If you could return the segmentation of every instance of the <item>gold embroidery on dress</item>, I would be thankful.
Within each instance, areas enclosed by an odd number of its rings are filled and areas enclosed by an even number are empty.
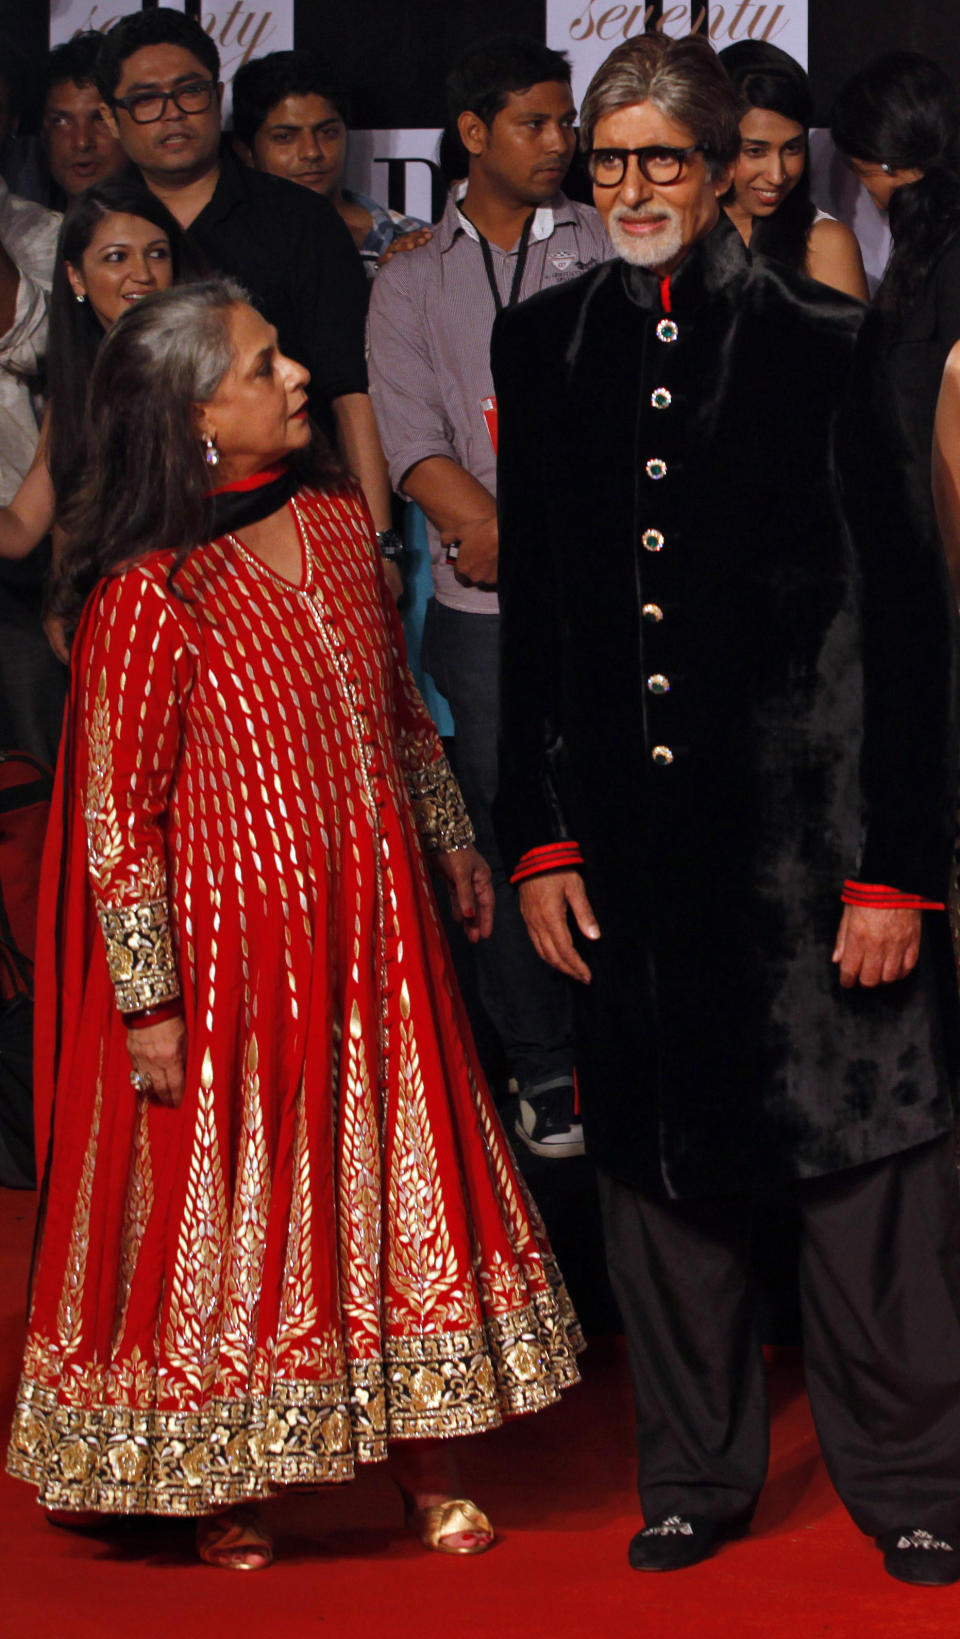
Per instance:
[[[139,902],[162,899],[166,892],[166,871],[162,855],[154,849],[128,863],[128,871],[121,876],[119,869],[128,850],[116,807],[112,741],[112,722],[106,699],[107,688],[106,673],[101,672],[88,732],[88,766],[84,813],[87,836],[87,853],[92,883],[99,899],[117,902],[133,897]]]
[[[245,1058],[242,1101],[242,1129],[230,1235],[230,1251],[225,1295],[222,1353],[244,1380],[249,1378],[253,1365],[271,1189],[271,1180],[261,1100],[256,1035],[250,1035]]]
[[[88,733],[88,772],[85,807],[88,857],[91,877],[101,895],[106,895],[114,872],[123,857],[124,843],[115,804],[110,719],[106,703],[107,680],[105,669],[100,676]]]
[[[154,1188],[149,1140],[149,1099],[146,1093],[140,1093],[124,1213],[114,1330],[114,1349],[122,1338],[131,1289],[141,1246],[154,1202]]]
[[[313,1207],[311,1173],[303,1082],[301,1081],[297,1096],[297,1121],[293,1160],[293,1188],[277,1339],[277,1352],[284,1355],[284,1365],[291,1344],[307,1336],[317,1323],[317,1311],[313,1286],[312,1223]]]
[[[389,1225],[387,1289],[404,1320],[424,1327],[429,1316],[432,1329],[464,1322],[463,1292],[458,1289],[460,1273],[447,1222],[434,1141],[427,1108],[417,1046],[411,1022],[409,990],[405,979],[400,989],[400,1091],[397,1104],[389,1180]]]
[[[101,1040],[97,1075],[95,1099],[88,1139],[81,1170],[71,1230],[66,1266],[57,1315],[58,1340],[62,1354],[68,1356],[76,1351],[80,1344],[82,1332],[82,1307],[89,1249],[93,1190],[103,1095],[104,1040]]]
[[[170,1367],[182,1373],[190,1387],[200,1394],[208,1388],[215,1364],[212,1347],[220,1304],[223,1251],[228,1227],[224,1183],[214,1109],[212,1057],[208,1046],[203,1059],[194,1136],[185,1202],[180,1226],[166,1328],[165,1349]],[[171,1392],[175,1383],[171,1373]]]
[[[346,1079],[341,1116],[339,1235],[341,1301],[344,1312],[375,1346],[379,1343],[381,1305],[380,1280],[381,1214],[381,1173],[378,1125],[366,1058],[359,1004],[354,1000],[351,1011],[347,1046]]]
[[[475,841],[475,833],[466,810],[462,794],[446,756],[442,755],[424,768],[407,768],[405,772],[409,792],[413,804],[415,823],[423,845],[428,851],[449,850],[468,846]]]
[[[158,1409],[154,1374],[131,1356],[127,1371],[113,1380],[119,1403],[103,1404],[102,1386],[87,1380],[88,1399],[59,1404],[51,1361],[57,1352],[49,1341],[36,1338],[21,1382],[8,1457],[8,1471],[40,1487],[40,1502],[49,1507],[194,1516],[248,1497],[264,1496],[281,1483],[321,1484],[352,1479],[357,1462],[384,1460],[388,1437],[432,1438],[473,1433],[499,1426],[505,1416],[537,1410],[556,1401],[578,1376],[571,1346],[551,1295],[543,1292],[521,1310],[469,1330],[384,1339],[382,1358],[351,1363],[349,1375],[323,1380],[276,1379],[265,1397],[209,1398],[199,1410]]]
[[[123,1012],[139,1011],[177,997],[180,993],[174,958],[167,899],[162,899],[128,906],[98,906],[98,914],[105,943],[108,969],[119,1010]]]

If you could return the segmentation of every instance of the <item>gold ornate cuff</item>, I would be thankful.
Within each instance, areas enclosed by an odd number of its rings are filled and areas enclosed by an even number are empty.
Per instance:
[[[475,839],[474,830],[466,810],[461,792],[446,756],[442,756],[426,767],[407,772],[407,781],[414,809],[415,822],[424,848],[429,851],[446,851],[471,845]]]
[[[109,975],[114,986],[118,1009],[124,1013],[144,1010],[180,996],[180,988],[175,966],[167,900],[162,899],[121,907],[97,907],[105,943]]]

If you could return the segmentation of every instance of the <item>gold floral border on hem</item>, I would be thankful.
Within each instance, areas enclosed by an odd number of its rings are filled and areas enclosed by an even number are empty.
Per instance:
[[[342,1483],[354,1477],[356,1464],[386,1459],[388,1438],[453,1438],[500,1426],[504,1418],[546,1408],[579,1379],[573,1352],[583,1344],[574,1323],[570,1336],[552,1294],[543,1293],[524,1309],[488,1321],[484,1330],[385,1340],[384,1359],[350,1362],[346,1376],[326,1382],[276,1379],[269,1397],[210,1401],[201,1411],[181,1412],[125,1405],[63,1405],[54,1390],[24,1376],[19,1390],[7,1462],[9,1473],[37,1486],[43,1507],[121,1514],[198,1515],[247,1499],[265,1496],[282,1486]]]

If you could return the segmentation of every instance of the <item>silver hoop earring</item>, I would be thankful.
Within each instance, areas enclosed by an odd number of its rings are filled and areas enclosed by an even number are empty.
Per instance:
[[[208,435],[202,435],[201,442],[204,452],[204,459],[209,466],[213,467],[219,464],[220,458],[220,453],[212,436]]]

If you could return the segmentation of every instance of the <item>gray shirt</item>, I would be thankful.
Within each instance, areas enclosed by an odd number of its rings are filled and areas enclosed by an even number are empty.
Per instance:
[[[495,494],[496,454],[483,404],[494,392],[489,357],[490,336],[496,312],[476,231],[451,198],[428,246],[394,257],[379,273],[372,292],[368,325],[370,392],[394,487],[402,492],[403,479],[414,465],[431,456],[453,459]],[[519,296],[520,300],[576,276],[614,255],[597,211],[559,195],[535,212]],[[497,593],[460,584],[443,556],[438,532],[428,520],[434,589],[438,601],[465,612],[498,613]],[[503,305],[508,304],[520,242],[507,252],[490,244],[494,272]]]

